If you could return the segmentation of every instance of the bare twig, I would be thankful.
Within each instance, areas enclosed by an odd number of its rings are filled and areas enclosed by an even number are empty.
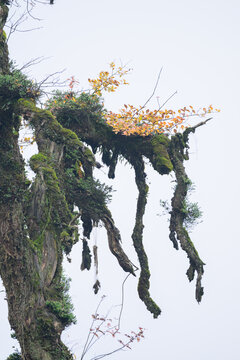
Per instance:
[[[139,110],[140,110],[146,107],[146,106],[150,100],[151,100],[155,93],[158,86],[158,85],[162,71],[163,68],[161,68],[158,75],[157,80],[152,93],[151,95],[144,104]]]
[[[169,96],[165,102],[161,105],[159,103],[159,107],[158,111],[162,109],[165,104],[175,95],[177,94],[177,91],[176,91],[171,95]]]
[[[129,345],[135,340],[137,339],[139,342],[140,338],[140,337],[144,337],[143,334],[143,328],[139,328],[139,329],[138,333],[132,332],[134,335],[131,336],[127,335],[127,336],[129,339],[127,343],[123,343],[121,340],[120,342],[122,346],[119,347],[112,351],[111,352],[95,356],[90,360],[98,360],[103,358],[107,356],[109,356],[119,351],[125,349],[123,348],[127,348],[131,349]]]
[[[14,17],[15,19],[17,13],[15,10],[13,13],[9,18],[6,25],[5,25],[9,30],[7,40],[8,41],[11,36],[14,32],[28,32],[36,30],[41,29],[41,27],[37,27],[28,29],[19,29],[19,28],[22,24],[28,20],[29,13],[28,10],[24,10],[22,14],[18,16],[18,17],[14,22]]]
[[[98,314],[98,310],[100,307],[105,297],[106,296],[102,296],[102,297],[95,311],[95,313],[93,317],[92,324],[91,322],[90,328],[86,341],[84,345],[83,351],[81,356],[81,360],[83,359],[86,353],[89,349],[92,346],[89,346],[91,343],[94,337],[94,334],[92,337],[90,341],[89,341],[91,334],[91,330],[93,327],[94,323],[96,320]]]
[[[48,98],[52,96],[52,91],[47,91],[43,89],[51,88],[50,89],[54,88],[65,87],[67,82],[67,80],[61,81],[59,77],[54,77],[58,74],[62,74],[65,70],[64,68],[63,70],[47,75],[44,79],[37,83],[37,89],[41,94],[41,96],[44,95]],[[52,79],[52,80],[49,79],[53,78]],[[42,102],[41,105],[43,105]]]
[[[82,360],[86,353],[94,346],[96,342],[100,340],[100,338],[108,332],[110,332],[114,337],[119,331],[119,330],[115,325],[111,327],[110,328],[109,326],[107,331],[104,331],[100,330],[100,329],[107,319],[112,310],[112,308],[117,306],[119,305],[115,305],[110,308],[103,318],[98,318],[97,310],[96,311],[94,316],[93,317],[94,320],[93,321],[89,332],[89,336],[91,334],[91,330],[93,327],[94,322],[98,320],[102,320],[100,324],[98,326],[96,330],[97,331],[101,333],[101,335],[99,335],[96,337],[95,338],[96,333],[94,332],[92,332],[92,336],[90,342],[89,340],[85,351],[85,353],[81,356],[84,356],[80,359]],[[98,305],[98,307],[97,309],[100,307]]]
[[[67,80],[59,82],[59,77],[54,78],[54,77],[55,76],[63,73],[66,69],[63,69],[63,70],[55,72],[46,76],[45,78],[38,83],[39,87],[39,89],[45,87],[53,87],[66,84],[66,82]],[[52,78],[53,78],[51,81],[48,80]]]
[[[114,338],[116,334],[119,334],[124,303],[124,287],[127,280],[130,275],[129,273],[125,278],[122,284],[122,297],[120,306],[120,310],[118,318],[118,324],[110,327],[108,326],[107,330],[101,329],[103,324],[108,320],[112,321],[108,317],[111,311],[111,308],[104,317],[99,317],[98,311],[101,304],[104,298],[102,297],[93,316],[93,320],[91,324],[89,332],[83,350],[81,357],[81,360],[85,357],[86,353],[94,346],[96,342],[100,340],[106,333],[110,333]],[[123,341],[118,340],[121,344],[121,346],[114,350],[109,353],[98,355],[90,360],[96,360],[112,354],[125,348],[129,348],[129,344],[135,340],[138,337],[142,336],[142,329],[141,327],[138,334],[134,333],[134,336],[130,336],[126,335],[129,339],[127,343],[123,343]],[[97,320],[102,322],[97,326],[94,332],[94,324]]]
[[[33,59],[30,60],[26,63],[20,68],[18,69],[21,71],[25,70],[25,69],[38,64],[41,63],[41,62],[46,60],[50,58],[42,57],[44,56],[40,56],[38,57],[37,57]]]
[[[38,0],[24,0],[23,2],[26,4],[23,13],[18,18],[15,22],[11,22],[14,18],[16,14],[16,11],[14,11],[10,18],[8,20],[6,27],[10,29],[9,34],[7,40],[9,40],[9,37],[15,32],[27,32],[40,29],[42,27],[38,27],[29,29],[18,29],[18,27],[30,17],[34,20],[40,21],[43,20],[37,17],[32,14],[33,10],[37,4],[47,5],[48,4],[53,4],[53,1],[49,0],[42,1]],[[11,7],[21,8],[21,6],[17,0],[13,0],[12,2],[11,0]]]
[[[133,117],[139,113],[142,109],[144,109],[149,102],[151,100],[155,93],[158,86],[158,85],[162,71],[163,68],[161,68],[158,75],[157,80],[154,87],[152,94],[150,96],[146,101],[133,115]]]
[[[35,1],[31,0],[32,1],[28,0],[26,1],[27,3],[27,12],[32,19],[36,20],[41,21],[42,19],[35,17],[32,15],[32,11],[35,6],[37,2],[40,2],[36,0]]]
[[[120,329],[121,321],[122,314],[123,310],[124,300],[124,287],[125,283],[130,275],[130,273],[129,273],[124,280],[122,284],[122,295],[121,306],[119,314],[118,323],[118,327],[117,325],[118,330]]]

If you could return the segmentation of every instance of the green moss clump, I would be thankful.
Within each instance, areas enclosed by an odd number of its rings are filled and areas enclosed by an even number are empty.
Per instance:
[[[4,203],[13,202],[20,199],[25,193],[27,186],[28,186],[25,182],[26,179],[24,169],[24,164],[19,155],[18,149],[17,140],[16,136],[12,134],[12,129],[1,128],[0,126],[0,185],[0,203]]]
[[[6,75],[0,74],[0,96],[1,106],[5,111],[20,98],[30,99],[37,99],[40,95],[39,88],[38,90],[38,85],[29,79],[20,70],[14,69],[11,73]]]
[[[95,162],[93,155],[90,149],[86,147],[84,150],[84,155],[88,160],[89,161],[94,164]]]
[[[80,118],[85,124],[85,129],[89,124],[89,120],[99,121],[102,117],[103,105],[102,105],[99,97],[93,94],[85,93],[84,92],[79,95],[73,92],[65,92],[57,91],[54,95],[47,103],[47,108],[57,117],[59,122],[65,126],[70,128],[72,124],[76,124]]]
[[[46,187],[46,194],[48,198],[48,209],[51,209],[51,223],[61,227],[65,224],[65,226],[71,221],[72,216],[68,208],[68,204],[67,203],[64,195],[60,188],[58,179],[55,170],[51,167],[49,159],[42,153],[37,154],[32,156],[30,160],[30,166],[32,170],[36,172],[40,172],[43,176]]]
[[[110,201],[112,188],[106,185],[102,184],[97,180],[96,180],[89,177],[84,179],[80,179],[74,184],[72,192],[72,197],[75,198],[76,202],[84,211],[88,213],[88,215],[94,222],[98,222],[102,217],[102,216],[106,211],[106,204]]]
[[[84,238],[83,240],[83,244],[82,255],[82,259],[81,270],[88,269],[86,270],[90,270],[91,264],[91,256],[92,256],[87,242]]]
[[[62,273],[60,280],[54,287],[55,293],[54,291],[51,295],[50,293],[48,298],[49,298],[46,302],[47,308],[60,320],[64,327],[68,326],[73,323],[76,323],[76,318],[74,314],[73,313],[74,308],[69,295],[68,293],[70,286],[70,279],[66,278]]]
[[[69,226],[73,217],[66,198],[58,177],[53,167],[52,162],[49,157],[42,153],[39,153],[31,157],[30,164],[31,169],[37,173],[37,180],[35,180],[34,187],[36,186],[41,195],[42,199],[41,209],[38,217],[36,221],[38,224],[38,232],[31,234],[31,243],[34,249],[39,255],[41,258],[41,253],[46,235],[46,232],[54,233],[56,234],[55,239],[58,249],[63,248],[67,255],[71,250],[73,244],[77,242],[78,238],[75,226]],[[27,200],[31,203],[32,199]]]
[[[40,166],[41,166],[45,163],[47,162],[48,158],[44,154],[40,153],[33,155],[30,160],[30,166],[32,170],[36,172]]]
[[[61,240],[62,239],[65,239],[69,237],[70,236],[68,232],[67,231],[63,231],[60,235]]]
[[[77,229],[73,231],[72,229],[69,229],[69,231],[63,230],[65,231],[61,232],[60,237],[61,244],[64,250],[65,254],[69,254],[71,251],[73,245],[77,242],[79,238],[78,237],[78,233]]]
[[[69,325],[73,323],[76,323],[76,318],[74,314],[72,313],[73,307],[73,306],[70,301],[70,299],[65,300],[61,301],[46,301],[46,304],[49,309],[58,317],[65,326]]]
[[[23,359],[21,355],[18,351],[15,351],[15,352],[8,356],[9,357],[5,360],[21,360]]]
[[[38,309],[36,313],[37,321],[37,329],[38,337],[43,344],[45,339],[50,340],[50,339],[55,337],[56,329],[54,325],[54,323],[56,320],[56,316],[42,309]]]
[[[4,42],[7,40],[7,36],[5,31],[3,29],[2,34],[2,38]]]
[[[170,173],[173,169],[173,165],[171,161],[167,150],[168,148],[169,143],[169,139],[165,136],[160,134],[155,136],[151,139],[152,149],[153,153],[151,161],[154,168],[157,171],[161,174],[166,174]]]

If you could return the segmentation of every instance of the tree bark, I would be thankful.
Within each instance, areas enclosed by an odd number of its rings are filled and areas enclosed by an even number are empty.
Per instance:
[[[0,274],[6,290],[8,305],[8,315],[10,324],[16,335],[21,347],[23,359],[28,360],[72,359],[72,356],[60,339],[61,333],[70,320],[60,315],[49,305],[56,304],[63,305],[65,292],[61,269],[62,253],[58,226],[53,227],[51,223],[53,215],[49,209],[48,222],[46,220],[46,200],[51,206],[51,190],[40,167],[31,190],[28,189],[29,183],[25,176],[24,163],[18,146],[18,132],[20,124],[20,120],[15,108],[14,99],[7,107],[7,94],[1,91],[0,98],[0,229]],[[8,9],[4,2],[0,1],[0,76],[10,76],[7,44],[3,27],[7,19]],[[52,145],[52,151],[48,152],[51,157],[59,155],[59,149]],[[72,217],[69,211],[69,222]]]

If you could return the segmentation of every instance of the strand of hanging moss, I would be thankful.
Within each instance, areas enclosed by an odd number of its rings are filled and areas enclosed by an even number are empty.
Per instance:
[[[170,224],[170,238],[173,243],[175,248],[178,249],[178,245],[177,240],[179,240],[181,247],[187,254],[190,264],[187,274],[189,281],[193,280],[195,271],[197,272],[196,291],[195,296],[197,301],[200,302],[203,294],[203,288],[201,285],[201,281],[204,270],[203,267],[204,263],[200,258],[196,249],[190,238],[189,234],[183,224],[186,214],[184,207],[189,186],[191,182],[186,173],[183,163],[187,157],[187,153],[183,151],[187,148],[186,135],[185,138],[182,134],[178,134],[171,138],[170,152],[171,160],[173,164],[177,182],[174,194],[171,203],[172,206]]]
[[[119,263],[123,270],[130,273],[135,276],[134,270],[131,262],[123,250],[121,244],[121,238],[119,230],[116,227],[113,221],[110,211],[107,208],[106,211],[102,214],[102,218],[101,219],[107,231],[109,248],[111,252],[117,259]]]
[[[160,315],[161,311],[160,309],[150,296],[149,290],[150,286],[150,272],[148,263],[148,259],[143,245],[143,217],[147,201],[148,187],[145,181],[146,175],[144,171],[144,164],[143,160],[141,156],[137,158],[132,157],[130,161],[134,168],[135,172],[135,178],[139,193],[137,203],[137,207],[135,224],[132,236],[134,247],[137,253],[141,269],[138,286],[138,291],[140,299],[144,302],[148,310],[152,313],[154,318],[156,318]]]

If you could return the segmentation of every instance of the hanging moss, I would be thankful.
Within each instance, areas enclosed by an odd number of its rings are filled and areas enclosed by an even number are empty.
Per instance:
[[[193,280],[195,271],[197,272],[196,291],[195,296],[197,301],[200,302],[203,294],[203,288],[201,284],[201,281],[204,270],[203,268],[204,264],[200,258],[188,233],[184,226],[184,222],[188,215],[185,204],[191,182],[186,173],[183,162],[186,157],[185,152],[187,146],[186,142],[188,138],[189,130],[187,130],[187,134],[178,134],[171,139],[170,152],[171,159],[173,164],[177,182],[173,197],[171,202],[172,206],[170,222],[170,239],[173,243],[174,247],[178,250],[178,240],[180,243],[181,247],[187,254],[190,264],[187,274],[189,281]]]
[[[173,138],[169,138],[163,134],[145,137],[137,136],[127,137],[120,134],[114,134],[111,130],[101,118],[101,112],[96,117],[88,107],[88,115],[83,115],[80,101],[78,105],[74,105],[74,115],[71,119],[65,115],[68,113],[67,104],[63,105],[64,110],[56,113],[58,119],[62,124],[66,124],[82,139],[94,149],[94,153],[99,148],[102,152],[102,160],[109,168],[108,176],[113,179],[115,175],[115,170],[119,157],[124,158],[135,167],[135,172],[138,167],[137,162],[143,156],[147,157],[150,161],[154,169],[162,175],[167,174],[174,170],[176,173],[178,165],[174,158],[174,150],[181,164],[188,158],[188,130],[182,135],[177,133]],[[150,274],[146,255],[142,243],[142,238],[143,224],[142,219],[144,212],[146,201],[146,192],[147,186],[142,172],[142,180],[139,181],[142,170],[137,170],[136,182],[139,189],[139,201],[137,207],[136,223],[133,234],[134,243],[135,248],[138,254],[141,267],[141,273],[138,288],[140,296],[150,310],[156,316],[161,312],[149,296],[149,282]],[[96,208],[96,203],[90,201],[91,206],[85,208],[84,223],[85,235],[89,236],[91,229],[87,224],[91,224],[91,220],[94,216],[91,209]],[[178,242],[175,236],[175,230],[174,229],[176,217],[172,216],[170,228],[170,237],[175,247],[178,248]],[[173,203],[173,214],[180,211],[178,217],[182,222],[188,215],[182,210],[176,210]],[[176,178],[178,182],[177,189],[182,188],[180,178]],[[183,194],[181,201],[181,207],[183,209],[184,201],[186,194]],[[105,211],[102,207],[99,213],[99,220],[101,217],[101,213]],[[184,250],[189,246],[182,246]],[[108,227],[106,221],[104,226]],[[85,192],[80,192],[83,196]],[[82,197],[81,202],[85,202]],[[86,192],[90,194],[91,190]],[[87,183],[84,183],[87,188]],[[188,178],[184,175],[186,180]]]
[[[96,281],[93,286],[94,292],[96,295],[101,287],[101,285],[99,281],[99,280],[96,280]]]
[[[173,169],[173,165],[170,159],[168,152],[168,148],[170,141],[166,136],[160,134],[153,137],[151,140],[153,154],[151,160],[151,162],[155,170],[159,172],[161,174],[166,174],[170,173]]]
[[[91,256],[92,256],[89,248],[87,240],[83,239],[83,244],[82,255],[82,259],[81,270],[86,270],[84,269],[90,270],[91,264]]]
[[[141,157],[137,159],[133,158],[130,161],[134,168],[135,172],[135,178],[139,193],[137,204],[137,208],[136,215],[135,225],[132,236],[134,247],[138,256],[139,261],[141,269],[139,281],[138,286],[138,291],[140,299],[144,302],[148,310],[153,314],[154,318],[156,318],[160,315],[161,311],[157,304],[153,301],[151,297],[149,292],[150,284],[150,274],[147,255],[144,249],[143,242],[143,217],[147,200],[148,188],[145,181],[146,175],[144,171],[144,163]]]
[[[116,227],[111,216],[111,214],[109,210],[103,214],[101,221],[102,220],[107,231],[109,248],[111,252],[117,259],[119,264],[122,268],[125,271],[130,273],[135,276],[136,276],[134,270],[132,262],[129,259],[123,250],[121,244],[121,238],[119,230]]]

